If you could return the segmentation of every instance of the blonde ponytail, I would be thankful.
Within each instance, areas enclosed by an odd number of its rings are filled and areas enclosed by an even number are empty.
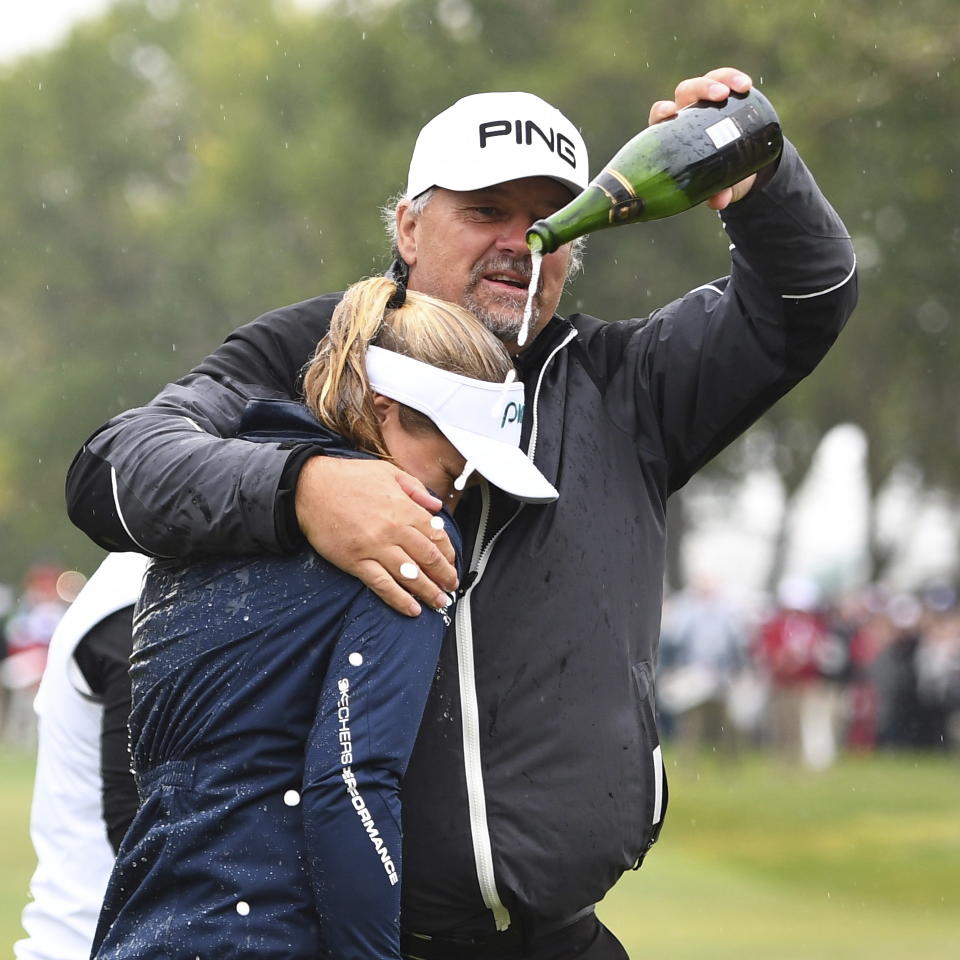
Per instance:
[[[304,377],[304,392],[307,405],[317,419],[352,442],[359,449],[381,456],[387,455],[381,435],[365,368],[366,348],[377,336],[383,323],[385,308],[395,289],[394,283],[386,278],[374,278],[350,286],[334,312],[328,333],[319,343],[316,354]]]
[[[388,459],[365,368],[366,346],[373,344],[464,376],[491,382],[502,381],[513,364],[503,344],[470,313],[457,305],[409,290],[402,307],[388,307],[397,289],[393,280],[378,276],[351,285],[334,312],[328,334],[322,339],[304,377],[305,403],[317,419],[352,443],[358,449]],[[430,423],[422,414],[402,407],[408,425]]]

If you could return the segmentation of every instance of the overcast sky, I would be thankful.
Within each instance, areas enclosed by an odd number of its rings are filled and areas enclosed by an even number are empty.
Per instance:
[[[53,47],[63,38],[77,21],[94,17],[109,7],[113,0],[0,0],[4,8],[0,14],[0,62],[9,61],[22,54]],[[297,6],[308,9],[322,6],[328,0],[292,0]],[[154,0],[158,5],[165,8],[177,5],[178,0]]]
[[[0,14],[0,60],[8,61],[21,54],[51,47],[61,40],[76,21],[97,15],[109,6],[110,0],[26,0],[4,0],[3,10]]]

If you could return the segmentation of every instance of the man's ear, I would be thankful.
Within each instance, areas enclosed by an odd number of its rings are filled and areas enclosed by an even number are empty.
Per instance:
[[[416,262],[417,245],[416,240],[416,229],[417,217],[410,212],[410,205],[408,201],[403,201],[397,206],[396,213],[397,239],[397,246],[400,256],[408,266],[413,266]]]
[[[374,393],[373,398],[373,404],[381,429],[389,420],[398,418],[399,412],[399,406],[398,402],[390,398],[384,396],[378,393]]]

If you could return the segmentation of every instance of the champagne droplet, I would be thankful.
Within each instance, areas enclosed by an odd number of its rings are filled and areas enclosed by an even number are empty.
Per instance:
[[[506,375],[500,392],[496,401],[491,409],[491,414],[494,419],[499,419],[502,415],[506,401],[507,391],[510,385],[515,382],[517,378],[517,374],[515,369],[510,369]]]
[[[459,491],[462,491],[465,487],[470,475],[475,469],[473,464],[468,460],[465,464],[463,471],[454,482],[454,488]]]

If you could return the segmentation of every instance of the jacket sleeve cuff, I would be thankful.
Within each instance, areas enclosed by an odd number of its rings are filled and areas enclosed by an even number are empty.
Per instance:
[[[311,444],[302,444],[295,447],[290,453],[282,470],[275,500],[274,513],[277,541],[281,551],[286,553],[293,552],[303,547],[307,542],[300,528],[296,513],[295,495],[299,474],[304,464],[310,457],[321,455],[322,451],[318,446]]]
[[[827,292],[851,279],[855,262],[852,243],[843,222],[825,198],[794,147],[789,141],[784,141],[784,148],[776,168],[753,189],[747,197],[723,210],[720,217],[734,247],[734,259],[741,258],[783,296],[808,297]]]

